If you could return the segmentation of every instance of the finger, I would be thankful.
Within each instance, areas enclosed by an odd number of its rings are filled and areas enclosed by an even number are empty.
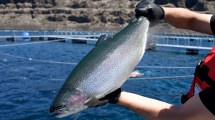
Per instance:
[[[135,9],[135,13],[137,13],[135,15],[137,18],[141,16],[148,17],[148,10],[146,9]]]

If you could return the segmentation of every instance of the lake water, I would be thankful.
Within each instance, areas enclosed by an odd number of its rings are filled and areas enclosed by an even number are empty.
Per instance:
[[[75,66],[76,65],[65,63],[78,63],[94,46],[94,44],[77,44],[58,42],[52,42],[50,43],[36,44],[20,46],[0,47],[0,120],[45,120],[49,119],[53,120],[58,119],[53,117],[49,112],[49,107],[57,92],[67,77]],[[137,69],[144,74],[141,79],[130,79],[123,85],[122,89],[126,91],[131,92],[175,104],[180,104],[180,95],[187,92],[191,83],[192,77],[173,77],[176,76],[182,76],[193,75],[194,68],[189,69],[183,68],[156,68],[146,67]],[[145,66],[188,67],[195,67],[198,61],[206,55],[207,51],[195,56],[193,55],[187,55],[183,52],[184,50],[175,49],[157,48],[156,50],[148,51],[145,54],[139,65],[140,66]],[[72,119],[81,120],[145,120],[143,117],[129,110],[119,106],[107,104],[101,107],[87,109],[79,113],[62,119],[63,120],[70,120]],[[7,44],[13,44],[13,42],[0,41],[0,45]],[[162,79],[158,77],[168,77],[172,77],[174,78]]]

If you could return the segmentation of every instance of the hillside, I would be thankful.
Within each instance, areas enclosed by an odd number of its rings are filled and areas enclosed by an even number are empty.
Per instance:
[[[134,10],[135,6],[139,0],[0,0],[0,23],[1,29],[36,29],[63,30],[117,30],[125,26],[129,22],[130,18],[134,16]],[[213,13],[214,11],[215,1],[211,0],[154,0],[155,4],[160,4],[164,6],[177,7],[182,7],[201,12],[206,13]],[[163,23],[158,26],[167,28],[171,27]]]

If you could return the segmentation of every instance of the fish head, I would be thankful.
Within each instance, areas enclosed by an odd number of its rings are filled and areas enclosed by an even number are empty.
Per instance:
[[[54,114],[52,115],[58,118],[66,117],[67,116],[78,112],[88,107],[85,104],[86,99],[85,95],[81,92],[80,91],[76,91],[71,93],[70,91],[61,90],[56,97],[52,104],[50,108],[50,112]]]

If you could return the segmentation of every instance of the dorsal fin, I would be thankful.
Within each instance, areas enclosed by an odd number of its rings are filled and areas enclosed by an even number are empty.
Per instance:
[[[108,40],[108,39],[113,37],[113,35],[109,35],[105,34],[106,35],[101,35],[98,39],[95,46],[97,46],[103,42],[107,40]]]

